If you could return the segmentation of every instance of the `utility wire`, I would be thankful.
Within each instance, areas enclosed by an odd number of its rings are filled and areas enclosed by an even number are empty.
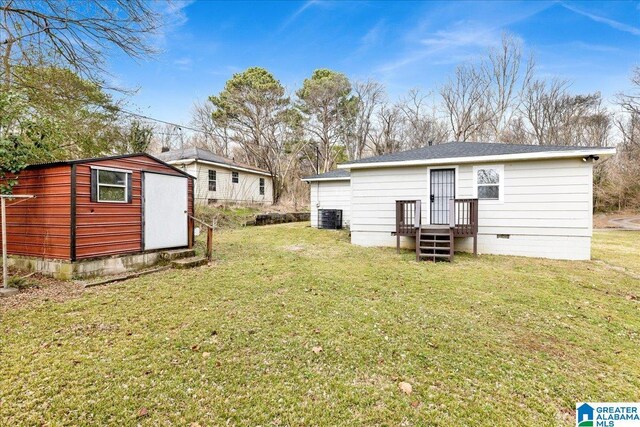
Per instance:
[[[175,123],[156,118],[139,113],[136,113],[120,107],[114,106],[113,108],[118,111],[128,115],[169,125],[176,127],[181,130],[185,129],[211,136],[211,134],[205,131],[188,126]],[[67,94],[55,94],[55,95],[78,101],[87,104],[92,104],[96,106],[102,107],[102,105],[77,97]],[[43,91],[42,88],[38,88],[21,82],[16,82],[22,86],[34,90]]]

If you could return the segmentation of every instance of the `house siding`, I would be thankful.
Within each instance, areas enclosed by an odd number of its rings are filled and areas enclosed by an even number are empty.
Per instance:
[[[479,253],[516,255],[564,259],[589,259],[592,233],[592,163],[576,159],[563,160],[545,160],[499,163],[487,163],[504,165],[504,196],[501,202],[479,200],[479,224],[478,247]],[[366,246],[395,246],[396,240],[391,234],[395,229],[395,201],[403,199],[418,199],[423,201],[422,224],[429,224],[429,166],[365,169],[355,169],[351,171],[352,210],[351,215],[352,243]],[[449,166],[438,166],[437,169],[456,167],[456,198],[473,198],[473,167],[483,163]],[[456,250],[471,250],[472,239],[456,239]],[[413,247],[415,243],[413,238],[402,238],[401,244],[405,247]],[[497,238],[507,234],[510,238]]]
[[[318,209],[338,209],[342,210],[343,220],[343,227],[351,227],[351,188],[349,180],[342,180],[339,181],[310,182],[310,208],[311,213],[310,218],[312,227],[318,227]]]
[[[196,178],[195,198],[196,203],[205,204],[212,202],[226,203],[224,202],[240,203],[273,204],[273,192],[272,179],[270,176],[255,174],[244,171],[237,171],[239,175],[239,183],[232,183],[232,174],[233,170],[226,168],[209,165],[197,162],[183,166],[177,166]],[[216,191],[209,191],[209,183],[208,174],[210,169],[216,171]],[[260,195],[259,186],[259,181],[262,177],[265,181],[265,188],[264,195]]]

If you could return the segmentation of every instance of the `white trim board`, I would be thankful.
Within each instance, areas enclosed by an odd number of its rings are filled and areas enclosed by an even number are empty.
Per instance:
[[[306,178],[301,179],[301,181],[308,182],[329,181],[350,181],[350,177],[336,177],[332,178],[314,178],[304,179]]]
[[[593,155],[614,155],[616,152],[616,148],[601,148],[597,149],[591,149],[551,152],[525,153],[496,155],[480,156],[456,157],[448,158],[398,161],[345,164],[338,165],[338,169],[354,169],[373,168],[392,167],[453,164],[472,163],[503,162],[522,160],[540,160],[570,158],[578,158]]]
[[[233,170],[241,171],[258,175],[263,175],[271,178],[271,174],[267,172],[258,171],[246,168],[215,162],[191,158],[193,159],[185,159],[169,161],[167,163],[171,165],[187,165],[193,163],[200,163],[208,165],[216,166],[228,169]]]

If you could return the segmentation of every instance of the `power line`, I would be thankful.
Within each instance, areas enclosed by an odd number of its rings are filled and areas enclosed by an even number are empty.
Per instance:
[[[174,126],[180,129],[185,129],[204,134],[209,135],[207,132],[200,129],[197,129],[192,127],[174,123],[144,115],[139,113],[132,112],[122,108],[116,107],[118,111],[140,118],[155,121],[157,122]]]
[[[205,135],[211,136],[211,134],[205,131],[188,126],[175,123],[156,118],[124,109],[120,107],[114,106],[113,108],[118,111],[128,115],[169,125],[176,127],[181,130],[185,129],[201,133]],[[87,104],[91,104],[102,107],[100,104],[67,94],[59,94],[58,92],[57,96],[61,96],[70,99],[82,102]],[[38,88],[21,82],[16,82],[22,86],[33,90],[44,91],[42,88]]]

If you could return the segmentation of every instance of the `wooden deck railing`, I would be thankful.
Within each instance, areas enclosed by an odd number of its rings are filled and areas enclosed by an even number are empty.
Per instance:
[[[450,214],[450,224],[453,224],[454,232],[454,237],[471,237],[476,235],[478,231],[478,199],[456,199],[450,201],[449,216]]]
[[[478,199],[451,199],[449,202],[449,228],[453,229],[453,233],[454,237],[474,237],[473,247],[475,255],[477,251],[478,215]],[[416,230],[422,227],[421,220],[421,200],[398,200],[396,203],[396,229],[395,234],[397,238],[397,248],[399,252],[400,240],[400,236],[416,236]]]
[[[401,200],[396,202],[396,235],[403,236],[414,236],[416,228],[420,227],[421,219],[421,200]]]

